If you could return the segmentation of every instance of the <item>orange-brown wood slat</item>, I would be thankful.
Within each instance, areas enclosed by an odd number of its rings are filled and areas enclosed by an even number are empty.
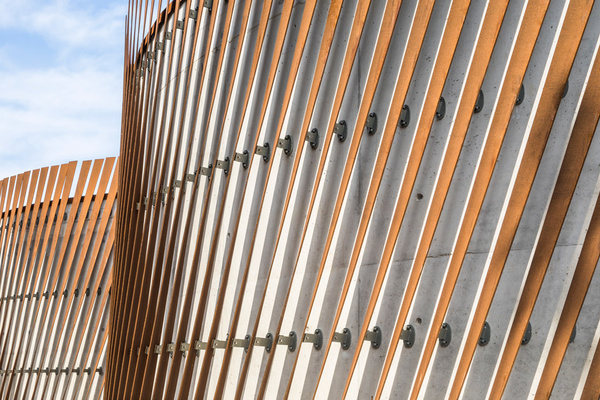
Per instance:
[[[199,304],[194,320],[192,332],[192,338],[199,337],[204,320],[205,309],[207,302],[207,298],[213,271],[217,240],[220,230],[225,200],[230,180],[226,176],[222,197],[222,201],[219,213],[219,217],[213,232],[213,238],[216,238],[211,243],[211,247],[209,253],[209,261],[206,270],[201,291]],[[252,63],[249,73],[249,81],[244,92],[244,98],[242,110],[242,114],[237,126],[232,131],[236,133],[235,146],[236,147],[240,137],[241,127],[248,109],[249,100],[257,70],[260,57],[265,39],[265,34],[273,0],[268,0],[262,4],[261,14],[256,41],[256,47],[253,54]],[[184,371],[181,379],[179,397],[181,399],[185,398],[189,393],[194,361],[193,357],[188,357],[184,366]],[[208,205],[206,202],[202,212],[202,221],[204,222],[207,215]],[[195,256],[193,263],[196,265],[198,261]],[[209,189],[209,194],[212,188],[212,182],[211,182]],[[211,175],[215,174],[214,167]],[[211,176],[211,180],[214,181],[214,176]],[[201,235],[197,239],[201,241]]]
[[[104,203],[103,199],[115,164],[115,157],[105,159],[101,176],[98,185],[98,189],[92,209],[84,214],[80,213],[81,222],[89,218],[87,229],[81,238],[84,240],[73,278],[71,278],[73,283],[73,288],[66,288],[67,280],[65,279],[61,289],[66,289],[68,292],[68,296],[63,303],[63,311],[64,315],[61,319],[60,326],[56,331],[58,340],[55,348],[50,357],[50,365],[55,365],[56,357],[58,356],[58,365],[62,365],[66,355],[64,349],[61,355],[58,354],[60,348],[60,339],[67,324],[69,314],[74,307],[74,316],[78,315],[82,302],[85,297],[83,294],[75,301],[75,291],[79,285],[82,288],[81,293],[87,288],[97,254],[93,251],[100,248],[106,224],[102,224],[96,234],[98,239],[91,250],[92,240],[100,211],[101,207]],[[90,257],[86,274],[82,285],[79,278],[84,271],[84,262]],[[96,185],[88,184],[88,192],[86,196],[93,197],[93,193]],[[65,349],[69,347],[70,337],[74,330],[70,328],[70,335],[65,341],[62,348]],[[59,379],[56,379],[54,387],[52,391],[51,398],[55,398],[57,386]],[[112,203],[110,208],[105,210],[105,221],[108,222],[108,217],[112,208]],[[46,381],[42,392],[44,396],[48,388],[49,380]],[[102,165],[101,159],[97,161]],[[73,304],[77,300],[77,305]]]
[[[377,41],[360,105],[358,115],[347,158],[337,195],[336,200],[325,243],[325,247],[322,255],[308,309],[307,315],[310,316],[315,300],[325,266],[325,262],[330,248],[350,179],[362,137],[363,128],[366,122],[389,48],[392,36],[400,10],[401,1],[390,1],[386,5]],[[314,200],[319,187],[317,182],[313,189],[311,202],[303,231],[306,232],[314,208]],[[423,14],[425,27],[426,27],[433,4],[427,2],[418,6],[424,8],[420,10],[429,10]],[[337,120],[337,112],[334,112],[330,121],[331,128],[327,132],[333,131],[333,126]],[[291,372],[293,376],[299,357],[299,351],[294,358]],[[267,379],[263,379],[259,395],[263,393],[266,388]],[[285,396],[289,395],[293,379],[289,379]],[[302,332],[306,331],[308,323],[308,318],[306,318]],[[411,76],[415,64],[406,72]],[[413,59],[410,54],[402,60]],[[420,48],[418,45],[415,50],[417,55]],[[327,154],[324,150],[322,160]],[[333,135],[328,138],[330,143]],[[302,244],[306,235],[303,234]],[[413,60],[416,64],[416,55]]]
[[[159,342],[165,320],[171,315],[172,322],[163,335],[166,340],[171,340],[173,324],[177,305],[177,294],[180,290],[183,268],[182,264],[178,263],[172,285],[169,284],[171,273],[171,269],[175,255],[176,235],[171,235],[168,246],[168,250],[164,264],[166,268],[163,272],[163,280],[160,285],[160,294],[151,294],[151,298],[158,296],[159,300],[156,309],[156,319],[146,326],[151,336],[143,338],[142,343],[154,343]],[[157,358],[153,355],[145,358],[145,367],[136,371],[140,378],[144,378],[143,382],[135,380],[134,387],[141,383],[142,387],[141,398],[150,397],[151,390],[153,398],[161,398],[163,394],[166,375],[166,357],[160,357],[159,370],[155,373]],[[174,217],[174,222],[170,229],[177,230],[183,209],[184,195],[179,194]],[[227,8],[223,33],[228,34],[233,14],[234,4]],[[184,171],[189,171],[192,146],[194,138],[191,134],[186,153]],[[217,66],[217,75],[212,91],[213,101],[225,52],[221,50]],[[204,55],[205,65],[208,60],[211,47],[210,39],[212,35],[212,28],[209,34],[209,38]],[[159,248],[164,249],[165,245],[167,228],[163,225]],[[173,293],[171,297],[169,315],[165,315],[167,296],[169,289]],[[193,132],[197,120],[200,101],[197,101],[191,131]],[[196,57],[194,57],[200,24],[195,29],[192,60]],[[184,99],[183,109],[185,110],[189,93],[190,76]],[[183,135],[184,118],[186,114],[182,113],[179,132],[179,136]],[[201,91],[207,74],[202,74],[200,85]],[[215,11],[210,18],[213,28],[215,23]],[[176,170],[174,168],[170,181],[175,179]],[[196,189],[194,189],[193,198],[195,199]],[[181,182],[185,182],[185,173]],[[211,102],[210,110],[214,103]],[[190,213],[194,211],[190,207]],[[159,255],[159,261],[163,255]],[[198,172],[196,179],[200,176]],[[187,229],[189,233],[189,225]]]
[[[75,204],[75,198],[72,205],[70,217],[74,218],[79,211],[79,217],[75,227],[73,244],[66,259],[66,268],[61,268],[63,264],[56,264],[51,287],[58,292],[53,306],[54,312],[51,311],[50,301],[47,301],[42,318],[42,324],[43,326],[50,312],[49,325],[49,333],[43,339],[41,329],[35,345],[34,355],[40,347],[40,343],[42,351],[46,351],[50,349],[49,365],[52,367],[53,356],[56,350],[49,347],[52,334],[57,327],[56,332],[61,332],[64,327],[64,321],[57,321],[60,308],[66,303],[61,300],[67,297],[64,291],[67,283],[67,279],[63,279],[59,289],[57,286],[62,274],[65,278],[70,275],[75,259],[77,244],[82,241],[85,243],[91,235],[82,234],[87,213],[92,200],[95,187],[101,172],[103,160],[96,160],[93,164],[89,177],[89,182],[87,174],[83,176],[80,175],[79,181],[83,187],[87,183],[87,191],[83,199],[80,210]],[[33,393],[36,393],[40,383],[40,374],[38,374],[33,387]],[[70,236],[65,235],[63,243],[65,249],[70,238]],[[75,270],[76,276],[80,271],[80,266],[78,265]],[[45,395],[46,385],[42,389],[42,397]],[[46,358],[44,354],[41,359],[42,363]],[[61,219],[57,218],[57,225]],[[61,342],[57,340],[57,345]],[[84,243],[84,251],[86,246]]]
[[[166,236],[172,204],[171,198],[175,189],[173,184],[177,161],[173,160],[171,177],[168,173],[168,165],[171,161],[169,153],[174,132],[173,126],[178,103],[175,99],[172,106],[168,127],[168,143],[162,163],[158,183],[167,188],[166,198],[163,202],[164,207],[162,211],[162,224],[159,224],[159,219],[154,217],[150,242],[155,244],[156,236],[160,236],[156,255],[151,251],[152,256],[147,258],[152,261],[145,266],[150,271],[154,263],[154,270],[151,283],[144,289],[150,292],[141,291],[141,298],[148,298],[147,303],[139,301],[136,316],[136,325],[134,329],[134,341],[130,347],[135,350],[142,347],[150,338],[155,313],[147,313],[147,310],[155,310],[158,285],[160,281],[161,274],[170,275],[167,271],[163,271],[164,243]],[[133,397],[139,396],[143,370],[139,373],[134,385],[129,383],[133,380],[137,371],[136,366],[140,364],[143,357],[137,357],[137,351],[131,351],[127,365],[127,373],[123,375],[125,388],[124,397],[128,398],[132,395],[130,391],[133,385]],[[191,3],[187,2],[183,17],[185,21],[181,35],[183,39],[178,56],[177,65],[180,69],[186,48],[185,41],[188,30],[189,15]],[[174,154],[178,155],[181,147],[182,133],[180,129],[176,141]],[[182,74],[178,74],[175,83],[174,92],[178,94],[181,81]],[[191,67],[187,69],[186,92],[188,92],[192,69]],[[195,30],[193,44],[189,50],[193,58],[198,30]],[[185,114],[186,103],[182,109],[182,119]],[[178,20],[176,11],[174,21]],[[175,34],[173,40],[177,39]]]
[[[292,13],[293,2],[286,2],[283,6],[280,16],[279,25],[273,52],[269,74],[266,85],[265,94],[262,104],[254,141],[250,148],[255,149],[265,120],[267,108],[272,95],[272,91],[276,73],[278,69],[283,47],[288,30],[290,18]],[[237,210],[226,210],[233,215],[237,214],[236,221],[231,237],[231,245],[228,251],[227,259],[222,269],[220,287],[217,296],[216,310],[218,310],[222,308],[227,290],[227,286],[240,219],[246,191],[248,187],[248,177],[246,174],[241,196],[242,199]],[[212,346],[208,346],[206,350],[203,352],[201,368],[197,379],[195,399],[205,396],[205,390],[212,359],[213,350]],[[211,343],[216,337],[216,333],[220,323],[221,313],[214,313],[208,337],[208,342]],[[223,200],[219,216],[219,223],[221,223],[225,209],[226,202]],[[293,77],[295,76],[295,72],[290,71],[289,76],[292,82],[288,84],[289,87],[293,86]],[[250,157],[248,163],[248,169],[251,169],[255,157]],[[215,235],[213,239],[215,243],[219,240],[218,235]],[[269,166],[272,165],[273,158],[269,158]],[[296,41],[296,48],[301,48]],[[303,20],[307,15],[303,13]],[[312,12],[309,18],[312,19]],[[214,257],[211,261],[214,263]],[[229,340],[233,340],[232,336]],[[267,178],[270,168],[267,173]]]
[[[24,235],[26,230],[28,230],[27,237],[22,247],[22,254],[16,254],[15,267],[20,264],[21,268],[18,285],[15,288],[15,295],[21,296],[21,300],[17,305],[16,298],[15,300],[9,321],[9,332],[5,340],[0,359],[0,366],[5,358],[5,353],[8,348],[12,348],[22,330],[19,329],[21,312],[26,302],[27,294],[27,283],[30,277],[25,275],[26,268],[29,276],[31,270],[27,268],[29,258],[29,251],[27,251],[34,230],[31,224],[31,219],[37,215],[42,193],[39,186],[43,186],[43,179],[40,179],[41,185],[37,183],[41,170],[33,170],[28,189],[28,197],[24,207],[26,208],[20,223],[22,227],[21,235]],[[11,325],[13,325],[13,334],[10,336],[10,331]],[[8,371],[10,364],[10,360],[6,361]],[[34,203],[34,197],[37,193],[36,200]],[[2,388],[0,385],[0,393],[2,393]],[[34,190],[38,185],[38,191]],[[29,296],[33,295],[32,291]]]
[[[370,0],[359,0],[357,5],[346,52],[338,84],[338,90],[334,99],[331,113],[332,117],[327,132],[332,131],[343,100],[362,34],[366,18],[370,4]],[[315,177],[314,189],[312,193],[309,205],[309,211],[314,206],[314,202],[326,160],[331,141],[332,135],[324,143],[320,160]],[[295,273],[298,262],[293,266],[292,279],[289,284],[278,324],[277,332],[280,331]],[[265,385],[268,380],[271,368],[277,348],[277,345],[269,354],[263,374],[262,381]],[[292,182],[289,186],[279,230],[280,234],[287,213],[290,196],[294,186]],[[249,355],[245,357],[240,381],[244,381],[251,359],[250,355],[253,348],[253,343],[251,342],[248,350]],[[236,393],[236,398],[240,398],[244,389],[243,385],[238,385]],[[307,223],[304,226],[301,242],[303,242],[306,232]],[[255,325],[253,335],[255,335],[258,324],[258,321]],[[294,166],[294,177],[297,170],[298,164]],[[306,118],[304,124],[310,123],[310,119]],[[317,90],[313,93],[316,100]],[[312,117],[312,110],[309,111]],[[321,68],[326,67],[322,64]]]
[[[366,234],[379,187],[400,116],[425,35],[434,5],[434,1],[425,1],[418,4],[414,19],[421,22],[414,25],[410,32],[408,41],[399,72],[399,77],[390,106],[390,112],[387,119],[376,163],[370,183],[365,204],[352,253],[339,299],[338,305],[333,320],[332,329],[336,329],[340,319],[345,302],[357,264],[362,244]],[[324,268],[333,238],[333,233],[336,227],[338,214],[331,226],[330,235],[321,259],[321,268]],[[322,376],[334,336],[330,334],[325,348],[325,352],[317,380],[317,387]],[[338,196],[339,211],[345,194],[340,191],[341,196]],[[365,331],[358,337],[364,337],[368,326],[364,324],[360,331]],[[358,341],[357,353],[363,341]],[[433,112],[430,118],[425,119],[433,120]],[[350,174],[346,175],[349,182]]]
[[[6,209],[3,213],[2,222],[3,242],[1,243],[2,247],[0,250],[0,258],[3,276],[2,282],[0,283],[1,287],[0,294],[1,292],[0,304],[2,309],[6,308],[5,299],[7,297],[8,285],[8,278],[10,270],[7,266],[8,264],[4,261],[6,252],[8,247],[8,243],[11,235],[10,224],[11,207],[14,190],[15,188],[16,176],[12,176],[8,180],[4,179],[8,186],[7,193],[5,198],[6,202]]]
[[[396,241],[405,213],[424,152],[439,100],[462,29],[470,1],[454,2],[448,14],[448,22],[440,44],[440,49],[445,49],[438,54],[428,91],[423,107],[423,114],[419,120],[419,125],[416,129],[416,135],[411,148],[407,166],[403,177],[394,215],[390,228],[389,237],[386,241],[386,249],[390,248],[384,255],[380,264],[363,321],[361,330],[358,337],[364,337],[369,328],[369,324],[387,272],[392,252],[388,242],[393,246]],[[385,155],[377,160],[375,170],[361,221],[372,213],[394,137],[396,123],[387,123],[384,132],[380,152]],[[358,340],[344,389],[344,397],[348,394],[350,383],[364,342]],[[349,268],[353,268],[358,260],[359,252],[365,236],[357,236]]]
[[[581,397],[582,400],[594,400],[600,398],[600,379],[597,378],[600,376],[600,346],[597,346],[592,362],[590,366],[586,380],[584,386]]]
[[[600,255],[600,202],[597,201],[586,235],[570,286],[552,342],[535,395],[534,399],[549,399],[569,343],[570,338],[584,301]]]
[[[552,127],[552,123],[558,109],[565,85],[590,14],[593,1],[575,1],[570,3],[548,76],[523,156],[519,168],[513,190],[493,253],[472,321],[466,339],[449,396],[458,398],[464,384],[472,358],[490,307],[523,212]]]
[[[480,211],[507,128],[515,101],[545,15],[548,2],[535,4],[528,4],[523,17],[523,22],[519,31],[512,56],[509,63],[488,134],[485,141],[479,164],[467,202],[466,209],[459,230],[443,285],[426,341],[425,348],[421,358],[411,393],[411,399],[416,399],[419,394],[426,372],[429,366],[435,344],[454,290],[455,285]]]
[[[375,397],[380,399],[403,328],[415,294],[427,254],[452,177],[471,117],[478,93],[484,78],[508,3],[507,1],[497,1],[489,4],[482,23],[482,28],[472,56],[473,61],[465,81],[463,94],[459,102],[454,125],[448,140],[447,150],[443,157],[438,181],[435,187],[430,208],[411,269],[401,303],[395,328],[390,341],[389,350],[384,363]],[[389,265],[401,226],[404,212],[401,208],[397,208],[390,229],[391,235],[387,237],[380,265]]]
[[[89,325],[91,321],[93,308],[93,295],[98,292],[99,287],[107,266],[110,253],[113,251],[113,245],[115,233],[114,224],[114,219],[111,227],[107,233],[106,230],[109,223],[109,219],[112,214],[117,193],[117,176],[114,176],[104,204],[104,208],[98,231],[98,238],[95,243],[89,262],[90,267],[85,278],[82,287],[90,288],[89,284],[94,269],[97,270],[96,278],[90,291],[91,303],[88,308],[84,317],[79,319],[84,325],[82,333],[76,343],[72,346],[75,356],[70,366],[71,370],[75,367],[76,357],[80,350],[83,342],[85,327]],[[100,265],[96,268],[90,268],[96,265],[103,241],[107,241],[106,242]],[[104,290],[103,302],[99,309],[104,311],[106,300],[110,286],[109,282]],[[79,301],[74,315],[79,315],[80,310],[83,305],[84,297],[82,296]],[[71,331],[66,341],[68,347],[73,337],[74,330]],[[64,399],[68,385],[68,380],[63,395]],[[58,364],[63,365],[65,361],[64,358]],[[99,322],[101,315],[95,316]],[[53,394],[52,398],[56,398],[55,394]],[[115,168],[117,170],[118,164]]]
[[[501,398],[507,382],[518,351],[522,340],[515,341],[512,335],[523,335],[532,312],[556,244],[579,177],[582,170],[583,164],[594,134],[600,108],[598,104],[600,94],[598,85],[590,84],[585,91],[581,107],[574,125],[548,209],[543,224],[521,295],[510,330],[491,389],[490,398]],[[589,82],[596,82],[599,77],[598,58],[596,58],[593,75]],[[557,50],[556,54],[561,55],[556,60],[571,56],[569,50]],[[563,28],[564,35],[568,35],[578,29],[570,28]],[[570,43],[571,51],[575,51],[577,47]],[[554,76],[550,73],[549,78]]]
[[[23,176],[21,191],[19,201],[17,208],[13,208],[13,212],[17,211],[14,223],[15,229],[15,239],[13,243],[14,253],[11,261],[10,257],[5,263],[6,267],[13,272],[12,285],[12,289],[9,289],[9,294],[15,298],[11,305],[9,301],[6,306],[1,331],[7,330],[4,335],[4,344],[2,350],[2,355],[4,355],[6,348],[10,346],[11,331],[14,327],[13,321],[14,313],[16,310],[18,297],[21,293],[20,288],[25,268],[25,263],[20,262],[21,249],[26,246],[23,242],[27,224],[27,219],[33,198],[34,190],[28,190],[29,184],[30,172],[25,172]],[[37,180],[37,174],[34,174],[31,185],[35,186],[33,179]],[[0,357],[0,365],[2,365],[3,357]],[[30,193],[26,202],[25,199],[27,193]],[[7,326],[3,326],[5,322],[9,322]]]
[[[31,281],[31,286],[30,291],[33,293],[36,289],[35,285],[41,272],[41,261],[47,249],[47,243],[50,229],[46,229],[41,245],[40,240],[44,231],[42,227],[46,218],[50,219],[54,214],[49,211],[53,190],[57,183],[57,175],[59,171],[59,166],[52,166],[50,170],[48,178],[44,180],[40,192],[41,194],[45,185],[46,189],[41,211],[36,217],[35,224],[38,225],[38,231],[36,236],[35,247],[36,251],[32,256],[32,270],[35,270],[35,276]],[[19,344],[12,360],[9,358],[7,362],[7,369],[16,369],[21,351],[21,347],[25,338],[24,334],[19,341]],[[4,393],[4,388],[7,383],[9,387],[15,375],[11,375],[7,382],[4,378],[0,389],[0,393]],[[32,304],[28,302],[27,306],[26,315],[30,314]],[[62,185],[62,180],[60,180],[58,185]],[[41,296],[41,294],[38,290],[38,295]],[[64,173],[62,178],[64,181]]]
[[[313,78],[300,134],[307,131],[309,126],[316,101],[329,55],[342,4],[341,0],[330,4],[328,16],[325,25],[325,30],[322,36],[322,41]],[[283,227],[283,220],[287,212],[299,165],[302,158],[305,141],[300,139],[295,152],[295,156],[284,204],[282,215],[280,219],[276,241],[274,248],[278,247],[279,241]],[[239,381],[243,383],[249,366],[249,362],[254,347],[251,342],[243,363]],[[250,336],[255,337],[257,332],[262,310],[262,306],[265,300],[266,288],[265,286],[252,332]],[[282,128],[287,108],[284,106],[278,123],[277,136],[279,136]],[[275,252],[274,252],[271,259],[269,271],[267,275],[266,284],[270,281],[271,272],[274,264]],[[221,373],[219,381],[222,386],[228,370],[224,369]],[[235,329],[238,321],[234,319],[230,331],[230,336],[235,334]],[[243,384],[239,383],[236,396],[240,397]],[[236,307],[236,315],[240,314],[237,311],[241,306],[242,296],[240,297]],[[230,357],[231,353],[230,349],[226,349],[225,358]],[[251,255],[250,254],[247,261],[249,266]]]
[[[153,209],[151,190],[157,185],[158,169],[158,162],[161,156],[162,149],[158,146],[156,151],[150,180],[146,180],[148,187],[144,190],[148,194],[149,206],[143,219],[139,218],[137,222],[138,229],[135,234],[141,233],[141,242],[134,239],[133,252],[125,265],[135,265],[135,268],[130,268],[129,275],[126,279],[124,287],[128,290],[122,294],[124,303],[119,306],[120,313],[116,328],[117,337],[125,336],[125,342],[118,345],[114,356],[115,368],[113,372],[116,383],[114,389],[120,392],[109,392],[109,397],[123,395],[122,391],[124,388],[121,382],[122,380],[124,385],[122,369],[126,363],[127,349],[131,349],[134,338],[130,331],[136,327],[136,319],[127,318],[131,323],[125,323],[127,314],[133,313],[132,309],[142,297],[140,295],[149,284],[151,274],[146,274],[147,270],[145,266],[147,260],[152,258],[154,246],[150,246],[146,249],[141,249],[139,243],[149,243],[153,242],[153,235],[155,231],[153,221],[157,221],[161,206],[157,202],[157,207]],[[158,143],[170,143],[171,132],[167,132],[165,139],[163,139],[166,113],[168,106],[167,94],[170,90],[170,79],[175,49],[175,42],[177,29],[174,29],[169,50],[167,73],[167,81],[164,90],[165,103],[158,121],[158,128],[159,132]],[[176,0],[176,5],[172,20],[177,21],[180,0]],[[151,127],[155,128],[154,119],[156,115],[158,100],[154,104]],[[163,43],[166,43],[166,30],[164,28]],[[157,84],[156,89],[157,96],[159,87]],[[159,193],[160,185],[155,192]]]
[[[40,325],[41,329],[37,332],[29,337],[25,352],[27,358],[30,351],[33,350],[34,362],[39,352],[39,346],[42,340],[43,329],[50,307],[50,299],[56,286],[56,282],[59,277],[60,267],[65,259],[68,239],[64,239],[59,243],[59,236],[58,231],[62,223],[60,216],[65,214],[71,183],[75,174],[76,162],[72,162],[67,166],[65,184],[63,188],[57,188],[54,201],[59,205],[56,215],[56,219],[57,223],[54,227],[49,260],[45,270],[42,287],[48,292],[48,300],[43,307],[43,316]],[[82,165],[75,196],[71,205],[73,209],[77,209],[87,178],[87,173],[90,168],[82,164]],[[64,238],[70,237],[74,223],[76,213],[70,213],[67,223]],[[38,314],[40,310],[42,302],[38,302],[35,312],[34,320],[37,320]],[[25,382],[25,390],[28,390],[32,377],[30,373]],[[16,391],[18,391],[20,386],[22,375],[18,379]],[[51,262],[54,258],[58,251],[58,262]],[[52,224],[53,213],[48,220],[48,224]],[[51,278],[51,283],[47,283],[49,278]]]
[[[314,15],[316,0],[305,2],[303,14],[297,39],[293,58],[285,90],[282,106],[274,136],[276,140],[280,136],[284,120],[287,113],[292,93],[297,76],[309,31]],[[258,218],[254,226],[254,231],[241,282],[239,286],[235,308],[229,327],[229,343],[234,338],[244,298],[245,287],[247,280],[258,227]],[[222,397],[232,353],[232,346],[227,346],[224,353],[222,365],[219,373],[214,396],[218,398]],[[268,162],[267,171],[259,208],[258,215],[261,215],[270,175],[274,162],[273,156]],[[220,321],[220,317],[217,312],[213,319],[211,331],[209,338],[215,337]],[[333,15],[340,12],[341,4],[333,5],[333,12],[327,17],[330,22]],[[231,264],[233,255],[234,246],[232,245],[229,251],[227,265]],[[296,152],[301,153],[305,140],[299,140],[299,147]],[[333,32],[337,23],[337,15],[335,21],[329,28]],[[281,32],[282,22],[280,22],[280,31],[277,35],[284,35],[285,32]],[[225,289],[222,285],[223,290],[219,295],[224,297]],[[238,216],[235,232],[240,221]],[[260,303],[264,302],[264,292]],[[221,297],[219,305],[224,301]],[[261,130],[260,124],[257,132]],[[305,130],[300,130],[301,135]],[[232,242],[236,242],[234,237]],[[217,309],[222,306],[217,305]],[[244,194],[246,189],[245,185]]]
[[[42,205],[42,197],[48,174],[48,167],[39,170],[39,178],[36,192],[36,197],[31,215],[27,221],[30,230],[29,235],[31,240],[35,225],[37,225],[36,219],[40,210],[40,206],[42,206],[41,214],[42,219],[46,213],[48,206],[47,202]],[[23,262],[30,266],[24,284],[23,293],[29,292],[32,297],[35,291],[35,282],[30,283],[32,272],[36,264],[35,261],[38,255],[39,243],[41,237],[42,229],[39,229],[34,239],[32,250],[28,254],[24,255]],[[19,308],[16,320],[18,326],[20,323],[22,314],[25,307],[29,310],[30,302],[23,302]],[[13,364],[11,367],[11,358],[6,362],[7,370],[15,369]],[[0,393],[3,393],[3,387],[6,381],[4,379],[0,388]],[[5,359],[3,354],[1,359]],[[49,195],[47,199],[49,203]]]
[[[199,231],[187,287],[185,291],[188,295],[184,296],[184,301],[181,307],[181,316],[175,343],[185,342],[186,331],[191,318],[189,318],[192,304],[192,298],[189,294],[194,291],[194,286],[199,269],[200,245],[205,228],[208,208],[203,206]],[[239,37],[233,65],[232,80],[236,77],[245,36],[252,1],[247,0],[244,7]],[[168,374],[165,391],[167,397],[175,397],[175,387],[179,372],[178,368],[182,358],[180,352],[175,352],[171,361],[171,367]],[[162,387],[168,360],[164,357],[159,359],[159,364],[156,379],[154,397],[158,398],[162,393]],[[175,323],[175,316],[177,304],[171,303],[167,318],[164,337],[167,338],[172,337],[173,327]],[[223,132],[222,125],[229,106],[234,85],[232,83],[229,87],[225,104],[225,110],[222,120],[218,122],[219,136],[217,142],[220,142]],[[188,244],[191,226],[191,218],[194,209],[190,207],[188,218],[185,225],[182,243]],[[177,272],[174,285],[178,285],[182,277],[185,257],[180,257],[177,268]],[[194,203],[198,194],[198,185],[201,174],[197,173],[195,179],[191,202]],[[204,198],[203,204],[207,204],[211,194],[214,180],[210,180]],[[202,160],[206,135],[203,135],[199,160]],[[212,114],[212,103],[215,98],[216,82],[212,92],[210,115]],[[218,77],[220,73],[222,61],[220,59],[217,69]],[[194,124],[198,115],[199,102],[197,103]]]
[[[57,184],[54,189],[54,194],[47,222],[43,248],[44,252],[48,254],[47,259],[49,262],[45,265],[43,277],[39,286],[40,293],[48,291],[47,301],[50,302],[50,298],[51,289],[47,287],[49,275],[53,266],[52,261],[55,257],[58,250],[58,266],[62,263],[66,246],[58,246],[59,233],[55,227],[51,241],[50,237],[52,221],[55,215],[64,215],[68,201],[60,201],[61,198],[66,199],[71,189],[76,167],[76,161],[71,163],[61,165],[58,174]],[[31,345],[34,335],[29,335],[26,342],[24,354],[24,360],[28,359],[32,347]],[[37,301],[33,314],[33,321],[37,321],[42,301]],[[21,387],[23,380],[23,374],[20,374],[16,382],[15,391],[17,394]],[[66,235],[70,234],[70,228],[72,225],[72,220],[70,225],[67,223]],[[13,382],[13,375],[6,390],[10,390]],[[37,352],[33,350],[33,361],[35,362],[37,356]],[[82,165],[81,171],[86,171],[86,167]],[[23,335],[21,344],[25,343]],[[42,263],[45,257],[40,257]],[[74,203],[79,201],[74,198]],[[27,391],[27,384],[24,390]],[[77,192],[81,196],[81,191]],[[43,267],[44,266],[40,266],[40,271]],[[43,322],[40,326],[43,328]],[[29,375],[27,382],[31,377]],[[71,219],[74,220],[73,214]],[[42,218],[40,222],[42,225]]]
[[[114,230],[111,229],[108,235],[107,240],[107,251],[104,252],[100,267],[102,272],[106,271],[111,251],[108,251],[108,249],[113,248],[114,239],[115,237]],[[102,292],[102,296],[100,303],[99,310],[105,310],[107,301],[108,301],[112,284],[112,271],[108,271],[109,276],[106,282],[106,286]],[[102,321],[102,316],[100,312],[96,317],[93,328],[89,330],[88,337],[97,337],[97,334]],[[91,353],[92,349],[91,347],[86,347],[82,356],[82,366],[88,366],[87,362]],[[78,393],[82,384],[83,376],[79,375],[74,388],[74,393]],[[83,334],[79,339],[79,343],[76,347],[77,353],[82,350],[81,345],[83,342]],[[92,293],[97,292],[102,277],[99,276]],[[89,316],[86,319],[87,323],[91,322]],[[64,400],[66,392],[62,395]],[[104,330],[109,333],[109,328]],[[89,315],[92,307],[90,306]],[[75,362],[78,357],[75,357]],[[104,378],[106,382],[108,379]]]

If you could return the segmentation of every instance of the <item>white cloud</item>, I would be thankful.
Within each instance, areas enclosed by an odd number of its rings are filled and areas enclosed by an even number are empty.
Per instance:
[[[98,1],[97,3],[54,0],[43,4],[29,0],[12,1],[0,0],[0,29],[13,35],[26,34],[36,39],[27,51],[36,63],[21,61],[8,46],[0,47],[0,144],[0,178],[28,170],[69,161],[104,157],[118,154],[119,149],[122,85],[124,18],[128,8],[125,2],[111,3]],[[37,51],[41,54],[52,53],[52,59],[34,57]]]

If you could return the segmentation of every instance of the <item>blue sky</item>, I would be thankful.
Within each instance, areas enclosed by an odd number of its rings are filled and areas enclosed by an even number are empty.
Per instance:
[[[106,157],[118,155],[120,133],[124,32],[124,22],[127,11],[127,2],[123,0],[48,0],[43,2],[30,0],[0,0],[0,178],[41,167],[72,161]]]

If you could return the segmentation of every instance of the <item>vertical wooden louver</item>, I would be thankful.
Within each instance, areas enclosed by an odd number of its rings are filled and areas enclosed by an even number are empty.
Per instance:
[[[109,314],[108,303],[110,291],[114,236],[114,220],[118,183],[115,157],[82,162],[78,171],[76,162],[30,171],[1,181],[0,200],[1,220],[0,243],[2,255],[0,269],[2,280],[0,308],[0,327],[2,334],[0,344],[0,397],[15,399],[83,399],[100,398],[103,390],[106,352],[105,344]]]
[[[115,290],[111,298],[104,395],[107,399],[318,398],[453,399],[598,398],[600,394],[600,279],[595,272],[599,256],[600,135],[596,135],[600,114],[599,5],[590,0],[492,1],[257,0],[159,1],[130,0],[125,35],[124,95],[113,279]],[[22,176],[2,183],[11,200],[21,195]],[[12,239],[4,252],[10,260]]]

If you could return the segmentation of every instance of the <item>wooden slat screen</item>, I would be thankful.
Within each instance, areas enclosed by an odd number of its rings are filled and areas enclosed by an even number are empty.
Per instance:
[[[81,399],[98,398],[102,395],[105,372],[106,349],[102,336],[107,334],[109,313],[108,305],[111,289],[112,252],[115,234],[113,229],[118,185],[116,157],[82,162],[78,170],[76,162],[34,170],[1,181],[0,201],[1,221],[0,239],[2,255],[0,267],[2,282],[0,309],[0,390],[2,398],[47,399]]]
[[[599,257],[597,197],[600,191],[599,76],[600,6],[591,0],[494,1],[374,0],[285,1],[259,0],[163,1],[130,0],[125,35],[124,93],[118,211],[116,216],[114,294],[111,298],[104,395],[109,399],[298,398],[451,398],[599,398],[600,281],[594,272]],[[21,195],[22,177],[1,184],[8,201]]]

